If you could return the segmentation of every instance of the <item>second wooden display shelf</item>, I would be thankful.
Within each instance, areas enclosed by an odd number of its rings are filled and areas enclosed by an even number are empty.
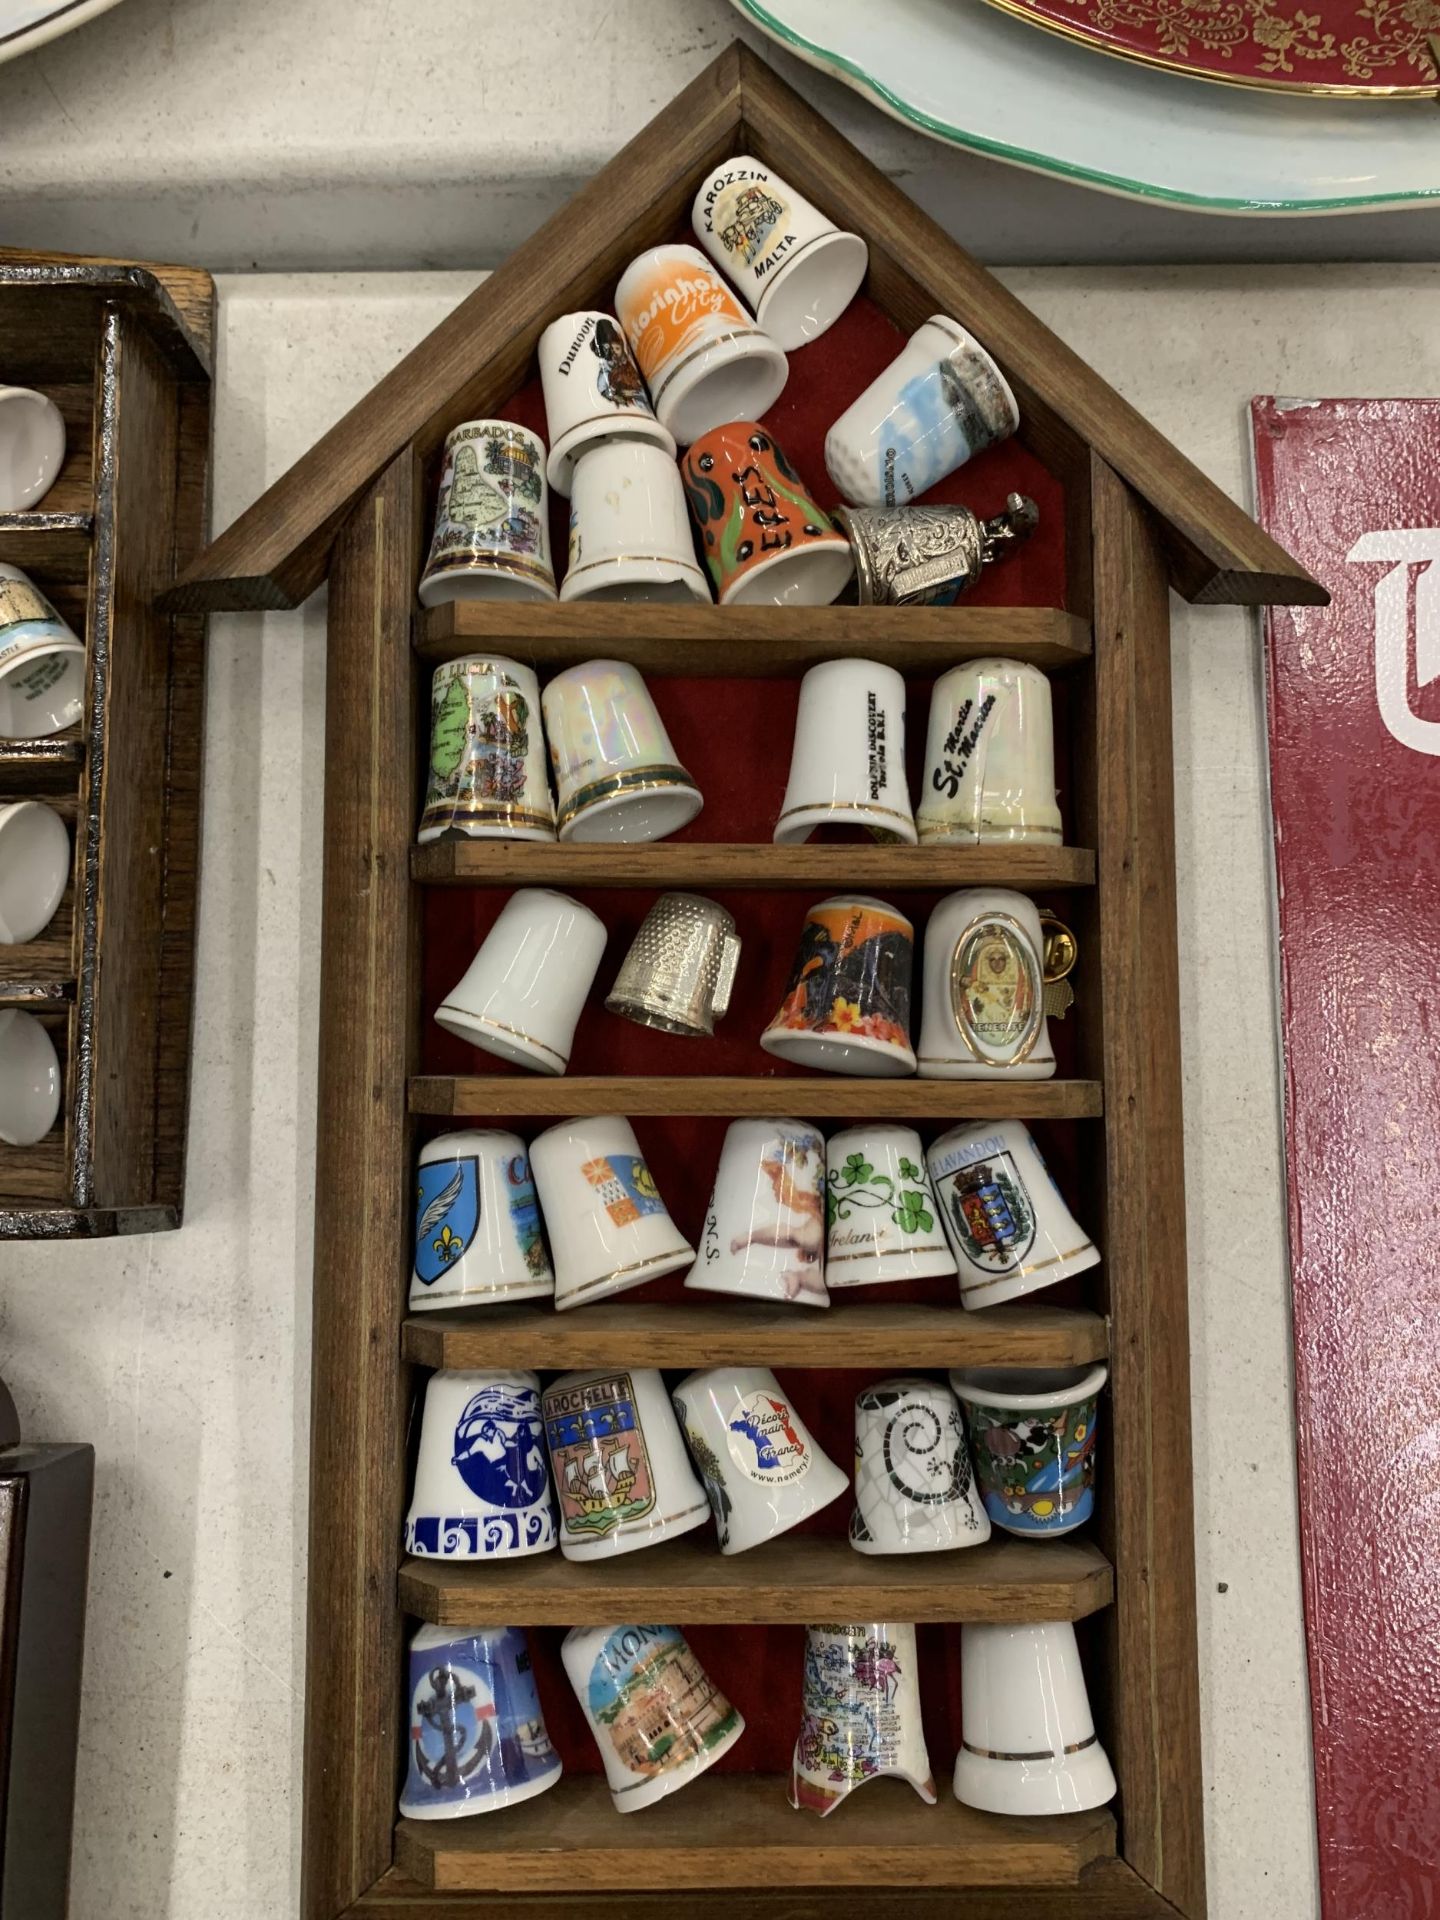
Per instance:
[[[540,1077],[520,1074],[474,1076],[415,1076],[408,1087],[411,1114],[463,1117],[530,1116],[560,1117],[616,1113],[631,1116],[769,1116],[793,1111],[808,1118],[938,1119],[1095,1118],[1104,1110],[1099,1081],[1059,1080],[1007,1083],[929,1079],[880,1079],[817,1075],[625,1077],[569,1076]]]

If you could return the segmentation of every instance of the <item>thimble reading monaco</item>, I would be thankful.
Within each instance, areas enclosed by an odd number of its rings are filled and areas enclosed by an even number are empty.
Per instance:
[[[531,1162],[549,1237],[556,1280],[555,1303],[559,1311],[622,1292],[691,1264],[696,1256],[672,1222],[628,1120],[617,1115],[563,1121],[537,1136],[531,1144]]]
[[[409,1298],[411,1311],[553,1296],[554,1282],[526,1150],[519,1135],[502,1131],[469,1130],[446,1133],[426,1143],[420,1154],[417,1173],[415,1254]]]
[[[719,1367],[690,1374],[674,1388],[675,1407],[714,1514],[722,1554],[736,1555],[786,1531],[841,1496],[849,1487],[845,1474],[820,1449],[769,1368]]]
[[[42,593],[19,568],[0,561],[0,737],[42,738],[74,724],[82,715],[85,680],[85,647]]]
[[[547,889],[520,889],[510,896],[459,983],[449,992],[434,1017],[439,1026],[487,1052],[542,1073],[560,1074],[566,1071],[575,1028],[605,947],[606,929],[594,913],[569,897]]]
[[[407,1775],[398,1807],[402,1816],[414,1819],[446,1819],[484,1813],[532,1798],[555,1784],[562,1772],[562,1761],[549,1739],[540,1706],[526,1634],[518,1627],[464,1629],[423,1624],[410,1641],[408,1682],[409,1726]]]
[[[852,577],[853,564],[847,540],[811,497],[774,437],[755,421],[738,421],[716,428],[693,443],[684,460],[685,489],[720,605],[829,605]]]
[[[550,451],[547,467],[548,484],[560,495],[569,496],[575,462],[580,452],[606,442],[629,439],[657,445],[673,463],[676,449],[672,436],[655,418],[648,394],[617,319],[602,311],[579,311],[559,316],[541,334],[538,353]]]
[[[710,1513],[705,1491],[692,1470],[660,1372],[649,1368],[568,1373],[555,1380],[543,1395],[545,1430],[560,1512],[560,1542],[564,1557],[577,1560],[623,1555],[704,1526]]]
[[[672,743],[641,675],[633,666],[614,660],[592,660],[555,676],[544,690],[542,704],[558,798],[558,827],[560,840],[645,842],[663,838],[685,826],[700,812],[704,801],[691,776],[677,761]]]
[[[808,670],[801,680],[789,779],[772,838],[776,844],[791,845],[806,841],[818,827],[859,828],[879,842],[915,844],[916,835],[905,771],[905,682],[892,667],[870,660],[848,659],[820,663]]]
[[[929,1148],[928,1159],[938,1210],[958,1266],[963,1306],[997,1305],[1098,1265],[1100,1255],[1063,1200],[1028,1129],[1019,1121],[964,1123],[938,1138]]]
[[[553,1548],[556,1538],[555,1509],[550,1487],[540,1409],[538,1376],[530,1372],[436,1371],[427,1381],[412,1499],[405,1525],[405,1551],[416,1556],[473,1559],[521,1557]]]
[[[914,934],[911,922],[888,903],[865,896],[851,895],[824,900],[808,911],[797,955],[780,1007],[761,1039],[761,1047],[778,1057],[827,1071],[876,1077],[900,1077],[914,1072],[915,1060],[908,1033]]]
[[[931,701],[925,768],[916,820],[921,844],[965,845],[1024,841],[1058,845],[1062,837],[1061,815],[1056,800],[1051,684],[1041,671],[1025,663],[997,658],[962,663],[936,680]]]
[[[957,1271],[940,1223],[920,1137],[914,1129],[899,1124],[869,1123],[835,1133],[826,1145],[826,1280],[832,1288],[950,1275]]]
[[[607,1010],[644,1026],[693,1037],[712,1037],[715,1023],[728,1009],[741,947],[732,914],[715,902],[696,895],[667,891],[652,905],[633,941],[605,1003]]]
[[[554,841],[554,809],[550,794],[538,682],[531,669],[509,659],[467,656],[437,666],[432,680],[430,756],[426,799],[418,836],[421,842],[466,836]]]
[[[789,1119],[758,1118],[734,1120],[726,1133],[696,1263],[685,1279],[685,1288],[828,1308],[824,1274],[824,1139],[812,1124]]]
[[[0,1141],[12,1146],[30,1146],[50,1133],[60,1111],[61,1073],[55,1046],[46,1028],[34,1015],[19,1009],[0,1010]]]
[[[637,441],[595,443],[583,450],[575,465],[569,527],[567,568],[560,594],[561,602],[585,600],[672,602],[711,601],[710,585],[695,558],[684,487],[673,458],[660,447]]]
[[[21,801],[0,804],[0,944],[24,944],[37,937],[51,921],[63,898],[72,868],[71,844],[65,822],[55,810],[41,801]]]
[[[783,390],[789,371],[784,351],[744,311],[709,260],[693,246],[670,243],[641,254],[626,270],[616,288],[616,308],[661,422],[682,447],[729,419],[762,417]]]
[[[976,582],[987,564],[1006,555],[1038,525],[1038,509],[1028,497],[1012,492],[1002,513],[982,522],[968,507],[956,505],[909,506],[880,509],[842,507],[835,510],[836,523],[851,542],[855,566],[858,603],[864,605],[949,604]]]
[[[963,1404],[979,1483],[987,1511],[997,1527],[1023,1535],[1059,1535],[1082,1525],[1093,1514],[1098,1398],[1108,1375],[1104,1365],[1058,1369],[1008,1369],[952,1370],[949,1383]]]
[[[744,1733],[745,1720],[709,1679],[677,1626],[620,1625],[572,1628],[562,1644],[562,1660],[600,1752],[614,1806],[621,1814],[639,1810],[673,1793],[709,1768]]]
[[[1115,1796],[1116,1783],[1108,1757],[1096,1735],[1072,1622],[961,1625],[962,1744],[954,1768],[955,1799],[981,1810],[1003,1814],[1038,1815],[1080,1812],[1103,1805]]]
[[[916,1640],[914,1624],[873,1623],[807,1627],[804,1659],[801,1726],[794,1751],[789,1796],[792,1807],[828,1814],[848,1795],[869,1780],[889,1775],[907,1780],[927,1805],[936,1804],[937,1793],[924,1736],[918,1680]]]
[[[918,1070],[923,1078],[1033,1080],[1053,1077],[1056,1067],[1044,1006],[1044,943],[1038,910],[1027,896],[1004,889],[986,888],[950,893],[935,906],[926,929],[924,952],[924,995]]]
[[[544,445],[538,436],[513,421],[480,419],[456,426],[446,438],[432,543],[419,588],[420,602],[427,607],[462,599],[556,600],[556,588],[550,559]]]
[[[988,1540],[992,1524],[977,1492],[958,1401],[949,1387],[926,1377],[886,1379],[860,1391],[855,1404],[855,1506],[850,1523],[850,1542],[858,1551],[872,1555],[919,1553],[960,1549]]]
[[[692,225],[704,248],[740,290],[761,325],[783,350],[792,351],[819,337],[840,317],[860,287],[868,265],[868,248],[861,236],[839,230],[807,200],[756,159],[747,155],[732,159],[716,169],[699,189],[692,207]]]

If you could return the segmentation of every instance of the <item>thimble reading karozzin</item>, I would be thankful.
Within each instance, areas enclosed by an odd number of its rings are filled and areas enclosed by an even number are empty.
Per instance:
[[[978,580],[984,568],[1030,534],[1038,523],[1038,509],[1030,498],[1012,492],[1002,513],[986,521],[960,504],[869,509],[841,506],[833,517],[851,543],[856,571],[857,595],[860,605],[943,604],[951,602]]]
[[[705,897],[668,891],[653,904],[633,941],[606,1002],[606,1009],[639,1024],[679,1035],[712,1037],[715,1022],[728,1008],[740,952],[734,919],[725,909]]]

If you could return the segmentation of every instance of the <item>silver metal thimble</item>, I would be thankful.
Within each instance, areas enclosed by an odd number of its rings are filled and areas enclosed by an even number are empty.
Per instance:
[[[605,1003],[607,1010],[645,1026],[696,1037],[712,1037],[715,1022],[728,1009],[741,947],[732,914],[708,898],[685,893],[666,892],[655,901],[635,937]]]
[[[939,505],[883,509],[837,508],[833,517],[851,542],[856,568],[857,599],[861,605],[933,604],[951,601],[977,580],[984,567],[1034,530],[1039,516],[1034,502],[1020,494],[1010,494],[1004,512],[985,522],[963,505]]]

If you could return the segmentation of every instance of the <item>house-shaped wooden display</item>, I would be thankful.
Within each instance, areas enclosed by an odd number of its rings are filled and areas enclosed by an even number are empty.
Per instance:
[[[1202,1798],[1197,1704],[1167,594],[1247,604],[1324,600],[1323,591],[1172,447],[767,68],[737,45],[726,52],[202,556],[175,591],[186,609],[288,606],[329,576],[324,899],[313,1363],[304,1912],[308,1918],[564,1915],[827,1916],[839,1905],[971,1920],[1073,1920],[1203,1913]],[[768,419],[811,485],[825,484],[815,437],[931,313],[955,316],[995,353],[1020,400],[1020,435],[953,476],[943,495],[992,514],[1013,485],[1040,502],[1040,531],[955,607],[776,609],[467,603],[422,614],[415,599],[444,434],[462,419],[503,414],[540,424],[533,384],[538,334],[560,312],[611,303],[617,277],[640,250],[682,233],[705,171],[747,151],[870,245],[864,293],[833,333],[793,356],[790,389]],[[995,1538],[966,1552],[870,1559],[847,1545],[845,1502],[800,1529],[729,1559],[700,1533],[606,1562],[400,1560],[411,1411],[423,1368],[760,1365],[777,1367],[829,1452],[847,1460],[854,1389],[882,1374],[970,1365],[1067,1366],[1108,1357],[1096,1524],[1059,1540]],[[839,1298],[824,1316],[681,1294],[677,1280],[564,1315],[523,1305],[406,1317],[417,1143],[446,1125],[502,1123],[532,1134],[541,1116],[629,1114],[679,1225],[694,1240],[726,1119],[750,1112],[912,1120],[932,1132],[958,1117],[1030,1120],[1104,1260],[1069,1291],[969,1313],[948,1283]],[[1061,1069],[1053,1081],[856,1080],[781,1070],[755,1043],[784,978],[804,907],[841,884],[881,893],[921,915],[941,892],[987,881],[1053,900],[1078,936],[1077,1004],[1057,1034]],[[954,848],[770,844],[800,675],[815,660],[859,654],[909,675],[914,731],[935,671],[994,652],[1036,663],[1053,675],[1066,845]],[[640,664],[709,803],[693,828],[660,844],[610,847],[461,840],[416,846],[432,665],[490,647],[546,670],[599,654]],[[1029,1820],[959,1806],[947,1785],[958,1738],[957,1621],[1077,1620],[1099,1729],[1120,1781],[1114,1808]],[[404,1639],[415,1621],[530,1627],[543,1706],[567,1773],[551,1792],[479,1819],[396,1823],[410,1712],[402,1691]],[[744,1740],[704,1779],[631,1818],[616,1815],[555,1653],[561,1626],[637,1620],[678,1623],[750,1722]],[[804,1622],[916,1621],[938,1806],[893,1779],[870,1783],[823,1821],[786,1804]],[[568,1076],[548,1079],[492,1065],[428,1019],[514,884],[577,889],[606,918],[612,941]],[[734,1006],[713,1042],[644,1034],[598,1008],[631,932],[657,890],[718,892],[747,944]]]

